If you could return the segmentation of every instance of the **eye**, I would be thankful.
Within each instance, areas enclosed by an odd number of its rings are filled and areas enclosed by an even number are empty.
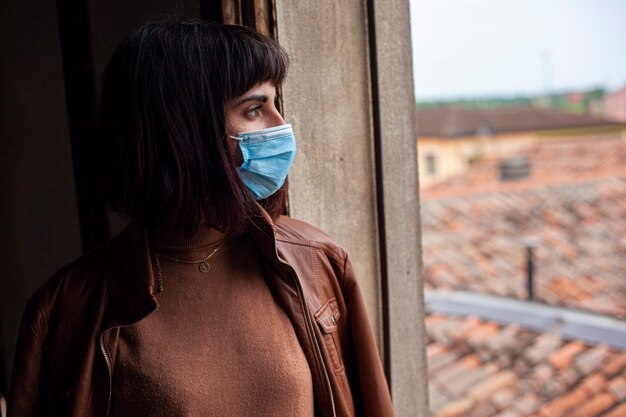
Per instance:
[[[256,118],[260,116],[261,114],[261,107],[260,105],[256,105],[246,111],[246,116],[250,118]]]

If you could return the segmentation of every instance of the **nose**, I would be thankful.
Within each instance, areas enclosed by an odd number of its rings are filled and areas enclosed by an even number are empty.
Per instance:
[[[271,118],[272,127],[280,125],[285,124],[285,120],[284,119],[278,110],[274,105],[272,113]]]

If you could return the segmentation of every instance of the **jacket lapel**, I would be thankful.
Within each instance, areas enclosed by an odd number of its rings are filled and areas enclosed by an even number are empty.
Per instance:
[[[155,282],[146,231],[135,223],[131,223],[114,239],[118,240],[111,246],[109,269],[106,277],[107,289],[109,300],[104,328],[108,328],[122,324],[131,323],[140,319],[158,306],[158,302],[155,296]]]

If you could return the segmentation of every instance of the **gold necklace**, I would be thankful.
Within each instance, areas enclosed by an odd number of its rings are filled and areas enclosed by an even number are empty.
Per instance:
[[[207,261],[221,249],[228,241],[224,241],[208,255],[202,259],[198,260],[193,260],[178,258],[170,257],[163,254],[153,253],[155,260],[155,264],[157,272],[158,282],[158,292],[163,292],[162,276],[159,257],[160,258],[174,262],[190,264],[195,264],[199,263],[199,271],[203,273],[207,273],[210,271],[211,267]]]

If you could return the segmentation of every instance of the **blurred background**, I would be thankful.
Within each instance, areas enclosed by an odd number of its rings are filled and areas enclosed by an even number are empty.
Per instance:
[[[411,0],[411,16],[422,217],[428,345],[430,407],[435,417],[626,416],[626,53],[626,2],[619,0],[525,0]]]

